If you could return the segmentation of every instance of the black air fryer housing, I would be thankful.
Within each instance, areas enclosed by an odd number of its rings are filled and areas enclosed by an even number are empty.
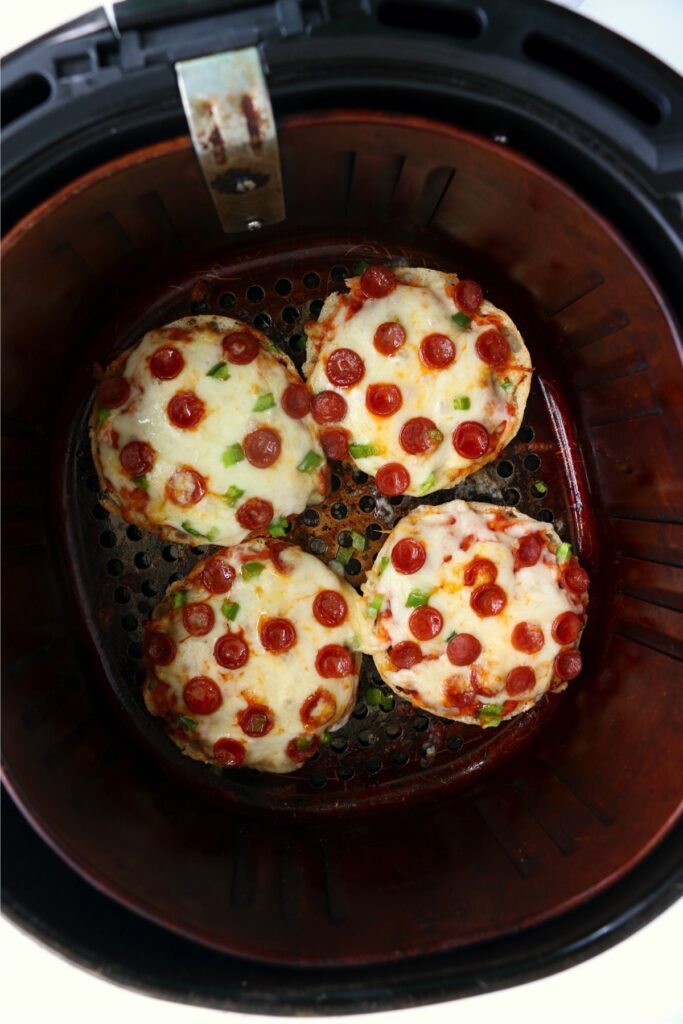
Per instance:
[[[188,134],[173,65],[182,60],[258,44],[276,118],[305,115],[293,126],[304,132],[306,115],[338,117],[339,131],[352,131],[346,112],[381,111],[388,136],[392,117],[415,120],[410,130],[426,130],[420,118],[456,127],[522,154],[572,188],[622,233],[680,321],[683,316],[680,276],[682,251],[680,196],[683,192],[683,95],[680,79],[660,62],[609,32],[553,4],[524,0],[488,0],[475,4],[435,0],[281,0],[274,4],[218,0],[212,3],[116,4],[114,29],[101,9],[19,50],[5,60],[3,86],[4,228],[9,230],[76,179],[119,157]],[[599,952],[650,920],[680,894],[683,836],[679,823],[624,877],[580,906],[514,935],[403,961],[329,968],[273,966],[207,949],[133,913],[86,883],[39,838],[5,796],[5,898],[7,911],[23,927],[82,965],[150,993],[207,1005],[263,1013],[338,1013],[399,1007],[476,993],[540,977]],[[647,519],[651,533],[677,525],[681,510],[672,487],[669,507]],[[33,442],[11,418],[5,426],[11,455]],[[680,643],[662,629],[654,634],[665,657],[681,658]],[[672,608],[672,594],[647,580],[642,592]],[[31,549],[31,528],[17,545],[12,537],[10,557]],[[39,272],[34,285],[37,298],[43,285]],[[19,502],[9,517],[23,518]],[[606,335],[621,325],[605,323]]]

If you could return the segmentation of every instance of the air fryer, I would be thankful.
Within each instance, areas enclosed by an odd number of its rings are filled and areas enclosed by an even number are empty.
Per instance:
[[[100,10],[10,56],[4,80],[5,237],[4,241],[4,782],[18,806],[53,854],[9,811],[7,907],[19,921],[78,960],[161,994],[250,1010],[341,1012],[446,998],[547,973],[615,941],[673,900],[679,875],[683,708],[680,700],[683,382],[680,353],[680,192],[683,185],[683,98],[679,78],[653,58],[580,18],[546,3],[287,2],[283,3],[117,4],[113,27]],[[497,461],[430,502],[457,497],[508,504],[553,526],[576,550],[593,580],[582,677],[500,729],[483,730],[426,716],[403,701],[365,702],[378,677],[367,660],[351,722],[299,771],[287,776],[207,769],[182,757],[143,708],[141,627],[165,589],[207,551],[165,543],[103,509],[86,431],[95,366],[104,365],[153,326],[194,313],[228,314],[263,329],[301,366],[303,325],[360,262],[434,266],[479,280],[490,300],[510,313],[527,341],[536,371],[523,426]],[[224,232],[189,135],[175,76],[178,62],[256,46],[275,113],[286,213],[278,224],[251,216]],[[349,583],[359,586],[388,528],[419,502],[406,496],[380,502],[371,477],[334,463],[330,497],[295,521],[290,539],[328,562],[355,530],[367,543],[344,566]],[[106,940],[68,916],[69,892],[112,924]],[[36,862],[56,884],[27,886],[26,866]]]

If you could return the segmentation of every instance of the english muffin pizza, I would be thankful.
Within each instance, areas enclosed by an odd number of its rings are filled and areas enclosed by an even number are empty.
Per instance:
[[[259,538],[217,552],[210,559],[198,562],[186,578],[171,587],[145,628],[145,700],[149,711],[164,718],[171,737],[190,757],[222,766],[246,766],[277,773],[295,770],[317,750],[326,731],[343,725],[354,705],[360,667],[359,640],[362,616],[358,594],[316,558],[282,542]]]
[[[288,517],[321,500],[328,489],[329,472],[310,413],[310,395],[290,361],[259,332],[238,321],[223,317],[200,316],[181,319],[147,333],[139,344],[116,360],[98,384],[91,423],[92,448],[107,507],[117,511],[126,519],[176,542],[233,544],[254,531],[267,529],[275,536],[283,536]]]
[[[395,692],[428,711],[447,718],[489,727],[528,709],[548,691],[561,690],[581,672],[582,661],[578,646],[586,618],[589,579],[566,543],[561,543],[553,528],[508,508],[456,500],[440,506],[423,506],[406,516],[389,535],[363,587],[366,628],[364,648],[373,654],[381,676]]]
[[[423,495],[454,484],[496,457],[520,426],[529,390],[532,370],[529,354],[517,328],[506,314],[483,299],[480,285],[452,274],[418,268],[391,269],[375,265],[347,282],[349,292],[329,295],[317,321],[307,324],[307,361],[304,368],[313,392],[312,415],[320,427],[321,444],[330,459],[352,459],[360,469],[375,476],[378,489],[388,495]]]

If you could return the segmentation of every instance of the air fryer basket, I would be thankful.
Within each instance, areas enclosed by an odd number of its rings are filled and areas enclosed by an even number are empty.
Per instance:
[[[350,966],[396,960],[504,941],[604,897],[671,833],[681,805],[680,596],[683,497],[679,467],[683,427],[680,337],[660,284],[674,277],[662,210],[632,217],[632,238],[650,222],[659,244],[658,282],[616,229],[561,179],[513,149],[501,132],[494,141],[439,120],[393,111],[331,108],[320,79],[321,109],[278,118],[287,220],[255,234],[223,235],[187,136],[145,145],[140,138],[113,161],[100,163],[27,212],[6,239],[4,259],[5,623],[4,757],[7,783],[20,806],[59,854],[105,893],[172,930],[228,953],[277,965]],[[163,543],[101,509],[86,431],[95,364],[105,364],[150,327],[191,313],[227,313],[263,328],[301,366],[303,325],[359,261],[440,267],[481,281],[488,299],[508,310],[528,342],[536,372],[524,425],[498,461],[431,502],[454,496],[509,504],[550,523],[573,544],[593,580],[582,675],[568,690],[498,729],[483,731],[426,716],[404,702],[368,707],[363,693],[379,683],[368,660],[351,722],[302,771],[283,777],[225,770],[219,775],[182,757],[142,707],[141,627],[164,588],[203,554]],[[391,525],[418,502],[379,497],[370,478],[337,465],[326,504],[301,514],[291,539],[328,561],[360,531],[368,544],[346,564],[347,579],[358,586]],[[44,173],[36,160],[25,163],[27,196]],[[615,177],[615,203],[636,179]],[[59,179],[59,159],[46,149],[46,163]],[[345,43],[331,39],[328,49],[337,58]],[[643,210],[654,201],[639,181]],[[384,14],[409,5],[385,3]]]

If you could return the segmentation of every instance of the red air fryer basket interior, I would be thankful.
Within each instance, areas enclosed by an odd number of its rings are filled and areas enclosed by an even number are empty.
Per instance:
[[[288,117],[279,127],[288,218],[281,226],[242,236],[223,236],[187,138],[132,153],[72,184],[21,222],[6,242],[4,264],[6,462],[4,747],[8,782],[23,808],[48,841],[85,876],[125,904],[183,933],[239,955],[287,963],[365,963],[450,948],[516,932],[584,901],[627,872],[672,827],[680,808],[683,750],[676,678],[683,649],[680,627],[682,372],[675,326],[654,281],[616,232],[562,183],[505,147],[430,121],[365,112]],[[360,260],[438,267],[481,281],[490,300],[510,313],[528,342],[536,372],[523,427],[498,461],[430,502],[456,497],[503,502],[549,522],[573,545],[593,579],[582,675],[568,690],[498,729],[484,730],[431,718],[398,700],[390,710],[365,704],[362,694],[378,681],[369,660],[364,668],[357,706],[348,725],[299,772],[285,777],[225,770],[218,775],[182,757],[142,707],[141,629],[166,585],[203,554],[163,543],[101,509],[86,427],[95,363],[105,364],[149,328],[191,313],[226,313],[262,327],[302,365],[302,326]],[[329,561],[352,528],[365,534],[368,549],[347,565],[347,578],[358,586],[391,524],[418,502],[411,498],[381,499],[365,475],[335,465],[332,493],[324,505],[299,517],[291,535],[302,547]]]

